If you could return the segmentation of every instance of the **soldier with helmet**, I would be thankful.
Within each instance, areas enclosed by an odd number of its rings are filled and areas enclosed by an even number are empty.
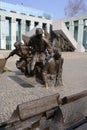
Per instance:
[[[31,55],[31,53],[28,48],[28,47],[24,45],[20,42],[15,42],[14,45],[15,49],[11,51],[7,57],[5,58],[6,60],[10,58],[12,56],[16,55],[20,57],[18,61],[17,59],[16,66],[16,67],[22,71],[22,72],[27,73],[27,59],[29,59]]]
[[[50,54],[52,52],[52,48],[49,42],[46,38],[43,37],[43,30],[40,28],[36,28],[36,32],[35,36],[31,37],[28,43],[28,46],[31,46],[34,50],[34,52],[31,64],[31,72],[33,73],[36,62],[42,62],[43,66],[45,64],[46,54],[45,53],[47,49]]]
[[[11,51],[9,55],[5,58],[6,60],[12,56],[16,54],[17,55],[21,57],[21,47],[22,43],[20,42],[15,42],[14,45],[15,49]]]
[[[62,72],[63,68],[62,68],[64,60],[61,56],[61,51],[57,50],[59,49],[57,47],[54,51],[53,57],[47,62],[43,70],[43,78],[45,85],[46,88],[48,88],[48,79],[52,79],[50,80],[53,81],[53,85],[56,86],[62,86],[63,85],[62,82]]]

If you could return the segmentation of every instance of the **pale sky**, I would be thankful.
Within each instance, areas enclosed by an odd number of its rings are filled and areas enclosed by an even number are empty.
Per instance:
[[[54,14],[53,15],[53,19],[58,19],[66,17],[65,16],[64,9],[68,2],[68,0],[1,0],[1,1],[15,4],[23,4],[25,6],[34,8],[42,10],[48,13]],[[87,0],[83,0],[85,1],[86,4],[87,2]]]

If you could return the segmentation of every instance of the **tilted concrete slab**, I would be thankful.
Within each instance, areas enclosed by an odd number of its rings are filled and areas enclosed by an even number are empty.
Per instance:
[[[76,41],[73,36],[72,36],[70,32],[62,21],[53,21],[53,31],[57,33],[61,33],[59,34],[63,35],[63,37],[67,39],[68,41],[69,39],[69,43],[74,47],[75,51],[81,52],[85,52],[85,50],[82,44],[76,42]]]

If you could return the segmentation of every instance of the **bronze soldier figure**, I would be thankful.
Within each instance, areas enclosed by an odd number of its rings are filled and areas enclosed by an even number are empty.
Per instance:
[[[28,73],[27,68],[27,64],[29,61],[29,60],[31,57],[32,56],[31,51],[29,51],[28,47],[24,45],[23,46],[21,42],[15,42],[14,45],[15,49],[11,51],[9,55],[5,58],[6,60],[12,56],[17,55],[20,57],[18,61],[17,59],[16,66],[16,67],[26,74]]]
[[[54,86],[59,86],[63,85],[62,82],[62,71],[63,69],[62,68],[64,60],[61,56],[61,52],[57,49],[54,50],[54,55],[53,56],[46,64],[43,71],[43,78],[45,85],[46,88],[48,88],[48,79],[53,80],[54,80],[53,83],[54,81]]]
[[[32,47],[34,50],[33,56],[31,64],[31,73],[34,73],[34,69],[36,64],[36,62],[40,62],[44,65],[45,65],[46,53],[46,51],[47,49],[50,54],[52,52],[52,48],[49,42],[46,38],[43,37],[43,30],[40,28],[36,28],[36,34],[30,38],[29,43],[28,41],[28,46]]]
[[[6,60],[12,56],[16,54],[17,55],[20,57],[21,57],[21,51],[20,47],[21,49],[21,44],[23,43],[19,42],[15,42],[14,45],[15,49],[11,51],[9,55],[5,58]]]
[[[11,51],[9,55],[5,58],[6,60],[12,56],[16,54],[17,55],[20,57],[18,61],[16,63],[17,68],[21,70],[25,75],[33,76],[34,75],[44,82],[46,88],[48,88],[48,77],[50,77],[51,81],[53,80],[55,81],[54,86],[61,86],[62,84],[62,68],[64,60],[61,55],[60,42],[59,37],[56,36],[52,44],[49,39],[46,38],[46,36],[43,36],[43,30],[40,28],[36,28],[36,31],[34,36],[27,38],[24,35],[23,41],[26,43],[24,44],[20,43],[22,42],[16,42],[14,43],[15,49]]]

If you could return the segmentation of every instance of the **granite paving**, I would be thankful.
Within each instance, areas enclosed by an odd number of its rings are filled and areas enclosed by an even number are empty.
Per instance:
[[[37,84],[34,78],[24,77],[26,76],[17,69],[15,64],[18,57],[16,56],[14,56],[7,60],[6,67],[12,71],[10,72],[5,72],[1,74],[0,75],[0,122],[7,120],[10,118],[13,112],[16,108],[18,104],[22,104],[22,103],[43,97],[47,96],[48,95],[52,95],[56,93],[59,93],[61,98],[65,96],[66,96],[83,91],[83,90],[87,90],[87,53],[68,52],[66,53],[62,53],[62,57],[64,58],[63,71],[63,86],[59,87],[55,87],[51,86],[47,89],[43,86],[38,83]],[[3,54],[5,58],[7,54],[4,52]],[[34,85],[31,85],[32,84]]]

